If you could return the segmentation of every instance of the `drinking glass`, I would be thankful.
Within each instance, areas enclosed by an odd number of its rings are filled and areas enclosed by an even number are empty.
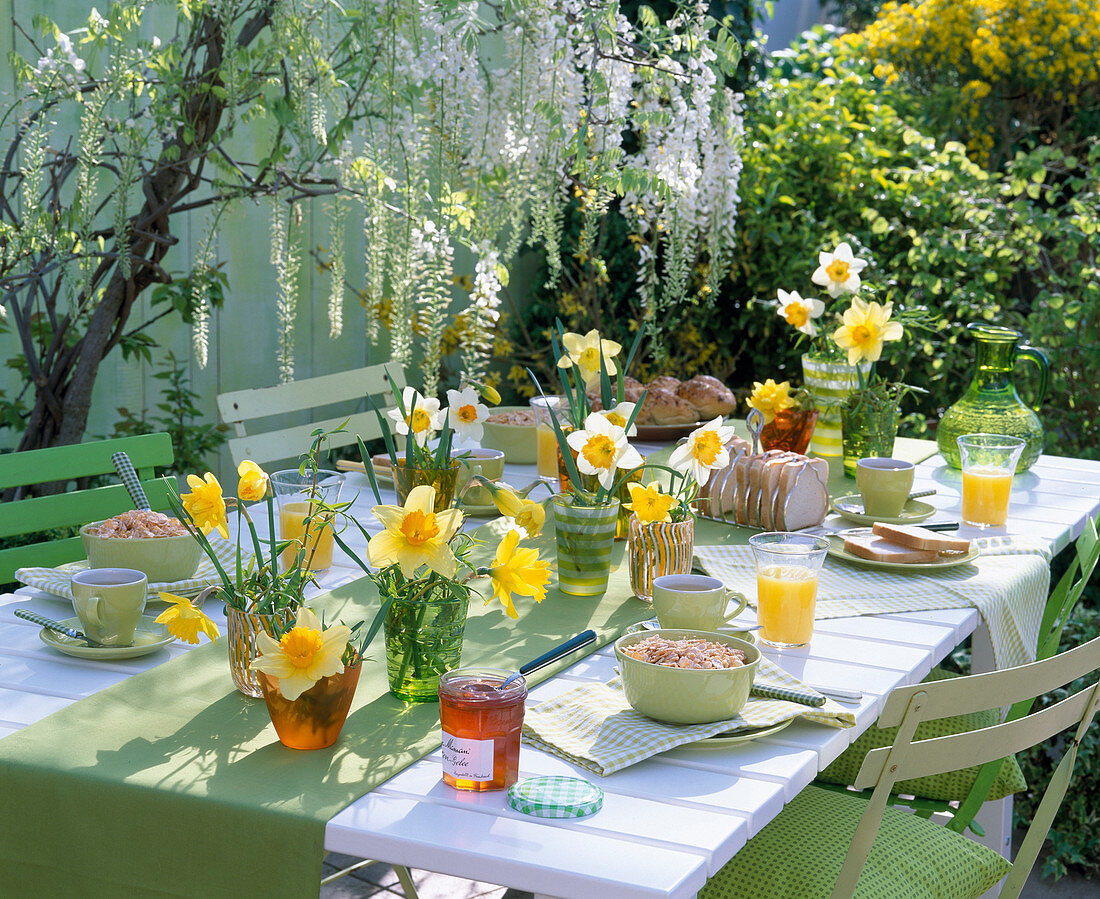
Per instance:
[[[334,541],[332,516],[320,515],[317,504],[318,500],[330,505],[338,502],[345,475],[331,470],[292,469],[272,473],[270,480],[279,508],[279,539],[296,541],[282,551],[280,559],[284,569],[289,569],[296,561],[299,550],[304,544],[303,565],[313,571],[322,571],[332,566]]]
[[[1027,444],[1025,439],[1008,435],[988,434],[966,434],[956,438],[962,462],[962,519],[967,524],[979,527],[1000,527],[1006,525],[1012,481],[1018,461]]]
[[[559,448],[550,412],[551,408],[561,425],[565,397],[560,395],[539,396],[531,397],[529,403],[536,417],[537,461],[537,474],[543,480],[554,485],[555,490],[558,484],[558,466]]]
[[[758,601],[757,606],[762,642],[775,647],[783,648],[807,645],[812,637],[819,572],[830,544],[825,538],[786,532],[767,532],[754,535],[749,540],[756,561]]]

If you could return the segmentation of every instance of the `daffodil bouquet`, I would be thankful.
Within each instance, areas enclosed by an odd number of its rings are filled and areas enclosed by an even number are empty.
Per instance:
[[[559,320],[551,331],[551,341],[563,394],[566,399],[562,409],[562,421],[553,403],[547,406],[570,484],[573,503],[577,505],[603,505],[643,463],[642,457],[628,442],[628,437],[637,433],[635,421],[645,397],[644,391],[636,403],[625,401],[625,370],[629,368],[640,342],[639,332],[621,369],[614,362],[623,349],[619,343],[601,338],[595,328],[584,335],[564,331]],[[602,411],[593,411],[589,393],[598,388]],[[536,388],[543,393],[536,377]],[[621,470],[627,474],[616,477]]]

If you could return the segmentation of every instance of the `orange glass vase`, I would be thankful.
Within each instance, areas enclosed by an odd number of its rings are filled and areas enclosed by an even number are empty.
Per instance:
[[[342,673],[323,678],[293,701],[288,700],[279,692],[277,679],[263,672],[257,672],[269,714],[280,741],[290,748],[302,750],[321,749],[331,746],[339,736],[350,709],[361,671],[361,665],[346,668]]]
[[[773,421],[765,425],[760,434],[761,447],[765,450],[782,450],[802,454],[806,454],[819,414],[816,410],[788,409],[777,413]]]

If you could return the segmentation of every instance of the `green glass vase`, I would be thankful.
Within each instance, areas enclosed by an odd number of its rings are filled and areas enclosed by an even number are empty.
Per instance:
[[[1027,443],[1017,465],[1018,472],[1028,469],[1042,453],[1044,442],[1044,431],[1037,413],[1046,391],[1049,374],[1049,364],[1044,352],[1021,343],[1022,333],[1009,328],[981,323],[969,323],[967,329],[975,341],[976,369],[973,379],[966,392],[942,417],[937,430],[937,442],[940,453],[952,468],[962,468],[956,439],[963,434],[978,433],[1009,435],[1025,439]],[[1029,407],[1020,397],[1014,383],[1015,364],[1020,359],[1035,364],[1039,374],[1039,389],[1034,407]]]
[[[612,551],[620,504],[614,497],[601,505],[591,506],[575,504],[570,496],[554,496],[551,503],[555,519],[559,588],[563,594],[586,597],[600,595],[606,592],[611,565]]]
[[[468,606],[467,599],[437,588],[420,598],[395,597],[384,619],[384,637],[388,679],[391,694],[407,702],[438,702],[438,686],[441,675],[459,666]]]
[[[890,399],[876,400],[861,397],[861,392],[856,391],[841,408],[843,439],[843,466],[846,477],[855,478],[857,463],[860,459],[877,457],[892,458],[894,444],[899,425],[900,411],[896,401]]]

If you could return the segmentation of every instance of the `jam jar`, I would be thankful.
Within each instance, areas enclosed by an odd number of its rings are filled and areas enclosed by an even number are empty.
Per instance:
[[[444,782],[459,790],[482,791],[506,789],[518,780],[520,740],[527,686],[523,677],[519,676],[502,689],[501,684],[515,672],[487,667],[461,667],[442,674],[439,685],[440,715],[442,731],[442,762]]]

